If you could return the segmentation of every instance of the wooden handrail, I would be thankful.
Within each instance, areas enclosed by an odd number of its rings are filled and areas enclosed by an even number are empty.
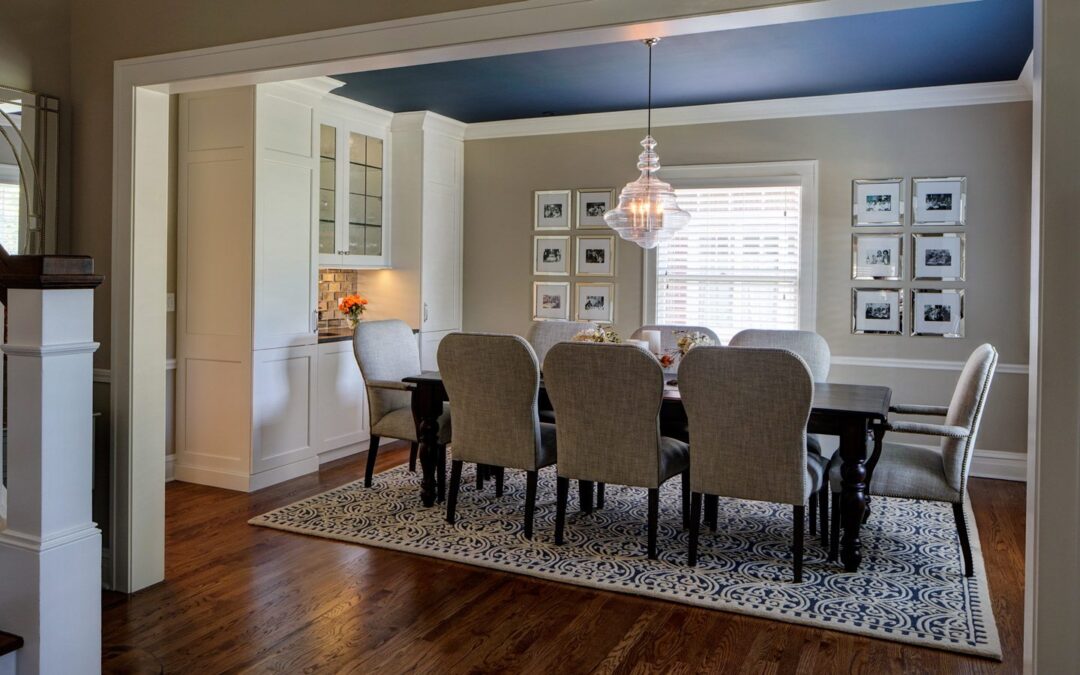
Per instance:
[[[103,282],[104,277],[94,273],[94,260],[88,256],[58,255],[10,255],[0,244],[0,301],[6,304],[8,289],[94,289]]]

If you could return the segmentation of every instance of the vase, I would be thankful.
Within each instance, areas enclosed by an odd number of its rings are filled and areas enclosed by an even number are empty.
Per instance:
[[[362,319],[358,316],[351,316],[351,315],[347,317],[350,329],[355,330],[358,325]]]

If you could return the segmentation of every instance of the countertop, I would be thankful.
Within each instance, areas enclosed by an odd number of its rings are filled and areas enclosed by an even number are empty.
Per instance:
[[[318,334],[318,343],[322,344],[346,341],[352,340],[353,336],[353,330],[348,328],[337,328],[335,329],[329,329],[321,330]],[[418,329],[411,329],[414,335],[419,333]]]

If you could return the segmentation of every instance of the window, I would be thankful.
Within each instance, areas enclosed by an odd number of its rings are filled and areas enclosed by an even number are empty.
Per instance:
[[[647,290],[646,308],[655,308],[647,321],[663,324],[704,325],[714,330],[725,343],[738,331],[748,328],[788,329],[813,328],[813,203],[817,201],[813,188],[814,163],[798,163],[810,165],[806,176],[796,174],[776,175],[784,166],[756,165],[733,167],[673,167],[664,171],[675,187],[680,206],[693,214],[689,225],[655,250],[647,278],[652,282]],[[773,168],[759,176],[752,175],[752,169]]]
[[[0,244],[12,255],[20,253],[19,246],[19,235],[20,225],[19,221],[20,189],[17,179],[12,183],[0,176]]]

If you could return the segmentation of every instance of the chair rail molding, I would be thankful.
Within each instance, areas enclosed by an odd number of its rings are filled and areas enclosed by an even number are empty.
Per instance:
[[[908,358],[893,358],[832,355],[831,364],[837,366],[930,370],[961,371],[965,365],[965,361],[954,361]],[[997,366],[996,373],[1003,374],[1028,375],[1030,370],[1027,364],[1014,364],[1002,363]]]

